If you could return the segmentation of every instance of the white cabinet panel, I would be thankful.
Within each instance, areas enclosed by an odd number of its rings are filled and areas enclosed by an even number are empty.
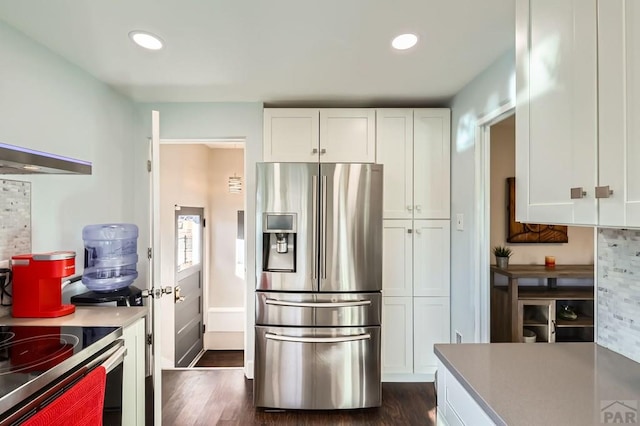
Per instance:
[[[415,109],[414,115],[414,219],[450,219],[450,109]]]
[[[450,220],[415,220],[414,225],[415,229],[413,258],[414,270],[414,296],[449,296],[450,266]]]
[[[331,163],[335,162],[358,163],[374,163],[376,159],[375,154],[375,109],[354,109],[320,109],[320,162]]]
[[[517,220],[542,223],[596,224],[597,216],[594,188],[596,184],[597,120],[597,49],[596,0],[516,0],[517,25],[516,50],[517,73],[516,144]],[[571,199],[571,188],[583,188],[587,193],[584,198]]]
[[[145,350],[146,346],[145,319],[141,318],[134,323],[123,330],[123,336],[125,347],[127,352],[123,362],[122,425],[142,426],[145,425],[145,361],[146,357]]]
[[[412,297],[383,297],[382,318],[382,370],[384,374],[413,373],[413,324],[412,301]]]
[[[268,162],[319,162],[319,109],[264,109],[264,132],[263,161]]]
[[[413,113],[413,109],[377,109],[376,114],[376,158],[377,162],[384,165],[384,194],[383,217],[389,219],[411,219],[413,215],[413,164],[414,158]]]
[[[640,6],[637,1],[621,0],[598,1],[599,113],[599,185],[609,187],[613,192],[609,197],[599,199],[599,224],[605,226],[621,226],[640,227],[640,168],[637,163],[640,157],[640,90],[640,33],[637,29],[640,24]]]
[[[412,296],[412,268],[413,236],[412,221],[408,220],[383,220],[383,239],[384,243],[383,250],[383,296]]]
[[[414,300],[414,369],[415,373],[422,374],[432,373],[436,370],[437,364],[437,358],[434,352],[433,345],[439,343],[450,343],[450,306],[448,297],[416,297]]]

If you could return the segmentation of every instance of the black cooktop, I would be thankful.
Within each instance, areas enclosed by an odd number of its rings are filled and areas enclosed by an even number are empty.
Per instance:
[[[0,413],[7,409],[9,404],[15,400],[14,395],[29,389],[39,388],[57,379],[95,353],[98,346],[105,346],[120,336],[122,331],[117,327],[41,326],[0,326]],[[102,340],[101,345],[96,345],[90,349],[86,349]]]

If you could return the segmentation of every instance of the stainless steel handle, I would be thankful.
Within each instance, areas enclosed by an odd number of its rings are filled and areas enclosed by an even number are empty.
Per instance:
[[[410,213],[413,209],[413,206],[409,205],[407,205],[407,209]]]
[[[584,191],[582,187],[574,187],[576,188],[571,188],[571,199],[580,199],[586,197],[587,193],[588,192]]]
[[[175,290],[174,293],[175,294],[174,298],[174,302],[177,303],[183,302],[185,299],[185,297],[180,295],[181,289],[181,287],[180,286],[176,286],[174,290]]]
[[[271,340],[290,342],[307,343],[334,343],[349,342],[363,340],[369,340],[371,337],[370,333],[358,335],[352,336],[330,337],[300,337],[294,336],[278,335],[271,333],[266,333],[264,338]]]
[[[101,365],[106,369],[107,373],[109,372],[119,364],[122,362],[127,353],[127,349],[123,346],[121,347],[103,363]]]
[[[552,328],[551,334],[555,334],[556,333],[556,329],[557,325],[555,320],[552,320],[553,330]]]
[[[312,279],[315,280],[318,278],[317,240],[318,236],[318,207],[317,203],[318,189],[318,176],[314,175],[312,178],[312,241],[313,245],[312,252]]]
[[[316,154],[318,153],[318,149],[317,148],[313,148],[312,150],[312,154]]]
[[[416,205],[415,208],[417,212],[421,212],[421,205]]]
[[[415,229],[415,233],[418,235],[421,235],[421,230],[419,229]]]
[[[321,155],[326,154],[326,148],[325,150],[324,148],[320,150],[320,153]]]
[[[321,278],[326,279],[326,255],[327,247],[326,249],[327,219],[327,184],[328,180],[326,175],[322,175],[322,202],[323,210],[322,214],[321,245],[321,263],[322,273]]]
[[[410,234],[414,233],[413,232],[413,229],[407,229],[407,233]]]
[[[295,307],[327,308],[348,307],[353,307],[371,305],[371,300],[343,301],[345,302],[297,302],[283,301],[275,299],[271,299],[267,298],[265,302],[268,305],[286,306]]]
[[[595,197],[598,198],[609,198],[612,194],[613,196],[613,190],[611,190],[609,186],[600,186],[595,188]]]

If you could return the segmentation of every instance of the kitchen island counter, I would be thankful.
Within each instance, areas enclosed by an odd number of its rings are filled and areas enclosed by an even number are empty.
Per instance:
[[[594,343],[561,343],[549,344],[495,343],[491,344],[445,344],[435,345],[435,352],[445,372],[438,370],[439,414],[441,402],[449,405],[443,408],[443,413],[456,415],[455,401],[450,399],[448,377],[453,377],[494,424],[503,425],[561,424],[565,426],[600,424],[604,415],[638,415],[637,409],[640,398],[640,364]],[[443,396],[443,385],[448,387]]]
[[[127,327],[147,315],[149,311],[147,307],[99,307],[77,306],[75,312],[71,314],[54,318],[15,318],[10,316],[0,317],[0,325],[25,326],[108,326]]]

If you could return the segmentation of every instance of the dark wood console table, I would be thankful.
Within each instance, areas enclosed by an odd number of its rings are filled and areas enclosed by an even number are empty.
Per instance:
[[[506,269],[499,268],[495,265],[491,265],[490,269],[491,313],[491,342],[519,342],[522,331],[518,329],[518,299],[548,299],[571,300],[593,299],[593,286],[588,286],[557,287],[557,278],[594,279],[594,265],[557,265],[553,268],[547,268],[543,265],[511,265]],[[546,279],[548,286],[532,286],[518,287],[519,278],[537,278]],[[502,275],[506,277],[508,282],[507,286],[496,286],[496,275]]]

